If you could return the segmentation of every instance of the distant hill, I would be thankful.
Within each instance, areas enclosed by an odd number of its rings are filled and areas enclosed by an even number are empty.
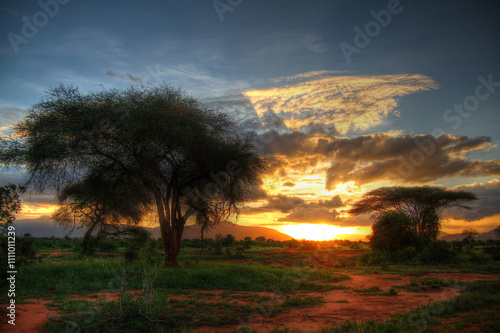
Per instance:
[[[240,240],[250,236],[253,239],[260,236],[264,236],[267,239],[271,239],[281,241],[290,240],[292,237],[270,228],[262,227],[245,226],[229,223],[222,223],[215,228],[205,232],[204,238],[211,238],[215,239],[217,233],[224,236],[230,234],[235,237],[236,240]],[[201,228],[198,224],[184,227],[183,239],[201,239]],[[159,238],[160,234],[159,227],[150,230],[154,238]]]
[[[83,237],[86,229],[74,229],[70,234],[71,228],[64,229],[59,226],[48,216],[44,216],[37,219],[32,219],[16,220],[14,223],[17,235],[28,233],[33,237],[52,237],[61,238],[67,235],[73,238],[78,238]],[[249,236],[253,239],[260,236],[266,237],[266,239],[270,239],[282,241],[292,239],[287,235],[270,228],[262,227],[245,226],[229,223],[224,223],[204,233],[206,238],[215,238],[216,233],[224,235],[230,234],[234,236],[236,240],[242,239]],[[183,235],[183,239],[197,239],[201,238],[201,231],[200,226],[195,225],[185,227]],[[152,228],[145,227],[150,232],[154,238],[160,238],[160,227]]]
[[[439,239],[451,242],[454,241],[459,241],[463,240],[465,236],[461,234],[454,234],[440,233]],[[493,229],[491,231],[484,233],[483,233],[476,237],[476,240],[486,241],[489,240],[496,240],[498,239]]]
[[[50,216],[43,216],[36,219],[29,219],[15,220],[13,224],[16,230],[16,235],[22,235],[28,233],[33,237],[51,237],[62,238],[67,235],[72,238],[79,238],[84,236],[85,229],[75,229],[71,232],[72,228],[65,229],[56,224],[51,218]]]

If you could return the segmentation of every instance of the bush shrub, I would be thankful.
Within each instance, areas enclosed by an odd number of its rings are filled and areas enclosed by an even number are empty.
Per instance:
[[[445,241],[434,241],[427,244],[427,245],[417,256],[418,261],[422,264],[453,264],[458,263],[459,259],[457,252],[453,251],[451,247],[451,244]]]
[[[103,252],[109,252],[114,251],[118,249],[118,243],[116,239],[110,238],[103,238],[99,240],[97,246],[98,251]]]
[[[373,234],[370,239],[370,244],[372,249],[381,251],[392,252],[405,248],[413,246],[416,242],[416,237],[410,227],[411,224],[407,215],[403,213],[395,211],[391,211],[379,216],[372,227],[373,231]]]

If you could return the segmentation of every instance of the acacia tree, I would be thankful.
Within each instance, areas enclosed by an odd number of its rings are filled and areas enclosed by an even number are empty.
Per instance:
[[[439,187],[424,186],[420,187],[384,187],[373,190],[365,194],[361,200],[354,204],[349,213],[357,215],[363,213],[374,212],[377,216],[381,216],[386,213],[394,211],[404,213],[408,218],[409,226],[416,236],[416,242],[415,247],[420,248],[427,241],[436,239],[440,228],[440,221],[439,214],[443,209],[453,207],[461,207],[467,209],[471,209],[463,203],[468,201],[477,200],[476,196],[472,193],[463,191],[454,191]]]
[[[165,265],[175,265],[185,223],[192,215],[201,225],[215,224],[238,212],[238,205],[247,195],[247,186],[258,182],[266,164],[255,152],[251,139],[241,136],[228,115],[215,112],[184,93],[164,85],[157,87],[132,87],[126,90],[105,90],[83,94],[73,87],[61,85],[49,91],[43,100],[30,109],[25,119],[16,126],[14,139],[4,141],[1,159],[5,165],[21,165],[25,167],[29,176],[28,183],[41,191],[52,186],[59,192],[95,174],[110,173],[115,177],[133,179],[132,186],[149,194],[152,203],[155,207],[166,256]]]

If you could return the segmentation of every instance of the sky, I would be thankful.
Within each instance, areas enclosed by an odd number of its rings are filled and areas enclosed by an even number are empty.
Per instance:
[[[282,1],[278,0],[104,1],[53,0],[25,1],[3,0],[0,4],[0,135],[7,136],[29,107],[41,100],[47,90],[62,83],[78,86],[81,91],[96,91],[103,87],[123,89],[131,85],[157,85],[163,82],[182,89],[217,110],[231,114],[242,130],[256,137],[257,148],[269,161],[270,167],[239,216],[237,223],[270,227],[299,235],[311,233],[327,238],[340,234],[369,235],[372,221],[369,215],[350,216],[346,210],[367,191],[383,186],[411,186],[430,185],[474,192],[479,197],[470,210],[453,209],[442,213],[444,232],[457,233],[469,226],[485,233],[500,224],[500,163],[498,126],[500,119],[500,3],[495,0],[467,1],[393,0],[383,1],[339,0]],[[23,209],[18,218],[34,219],[51,213],[55,203],[53,194],[28,193],[23,198]],[[23,182],[23,170],[8,169],[0,172],[0,184]]]

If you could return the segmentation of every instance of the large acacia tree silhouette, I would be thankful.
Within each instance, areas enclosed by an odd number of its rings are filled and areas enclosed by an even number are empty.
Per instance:
[[[16,126],[13,139],[3,140],[1,160],[5,166],[19,165],[24,167],[28,174],[28,183],[41,191],[53,186],[59,192],[96,175],[105,179],[134,179],[129,185],[135,187],[138,193],[146,192],[156,210],[165,252],[165,265],[175,266],[185,223],[189,217],[194,217],[198,223],[206,225],[219,223],[238,211],[238,203],[245,199],[248,186],[261,181],[259,176],[266,166],[264,160],[255,152],[251,139],[240,135],[230,117],[226,114],[215,112],[184,93],[164,85],[157,87],[134,87],[124,90],[103,90],[84,94],[72,86],[61,85],[50,90],[42,100],[30,109],[25,119]]]

